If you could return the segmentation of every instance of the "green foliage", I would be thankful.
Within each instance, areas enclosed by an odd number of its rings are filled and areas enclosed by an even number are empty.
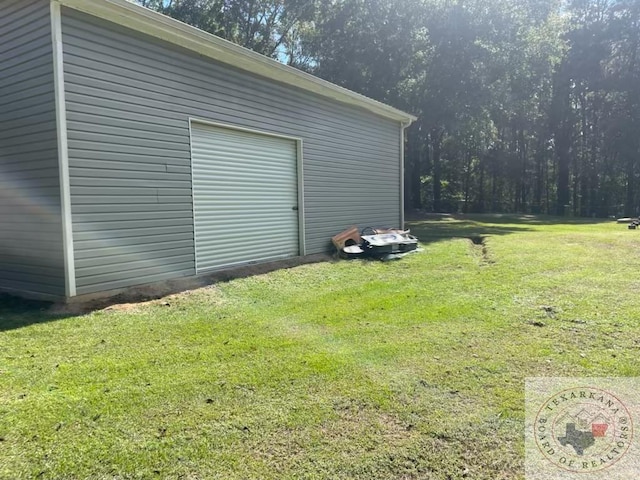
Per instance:
[[[315,4],[302,0],[138,0],[142,5],[178,19],[182,21],[268,56],[279,57],[285,54],[288,49],[292,49],[305,24],[304,22],[313,18],[315,10]]]

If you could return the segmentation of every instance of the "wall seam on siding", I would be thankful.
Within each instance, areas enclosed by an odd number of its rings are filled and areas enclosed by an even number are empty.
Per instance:
[[[66,107],[64,77],[64,67],[62,35],[61,8],[57,1],[52,1],[50,5],[51,27],[53,54],[54,88],[55,94],[56,116],[58,148],[58,162],[60,182],[60,196],[65,274],[65,293],[67,297],[76,297],[76,286],[71,207],[70,180],[69,169],[68,144],[66,118]]]

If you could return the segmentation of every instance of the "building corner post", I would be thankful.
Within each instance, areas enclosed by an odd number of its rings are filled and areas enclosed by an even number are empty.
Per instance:
[[[61,12],[61,7],[57,0],[50,0],[50,12],[53,58],[53,74],[55,101],[59,178],[63,249],[65,272],[65,296],[68,298],[76,296],[75,260],[74,255],[71,207],[70,182],[69,167],[65,93]]]
[[[405,177],[405,132],[406,128],[412,123],[410,120],[400,122],[400,224],[399,228],[404,230],[405,226]]]

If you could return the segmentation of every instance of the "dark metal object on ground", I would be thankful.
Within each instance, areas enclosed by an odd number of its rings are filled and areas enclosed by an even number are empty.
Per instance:
[[[628,226],[628,229],[635,229],[640,226],[640,220],[636,219],[635,219],[631,221]]]
[[[333,237],[332,240],[340,256],[344,258],[353,258],[366,257],[387,260],[402,258],[406,254],[416,250],[418,245],[418,241],[416,237],[410,235],[409,230],[365,227],[362,231],[362,236],[355,226],[350,228]]]
[[[417,248],[417,238],[407,233],[384,233],[386,234],[368,235],[362,235],[363,244],[363,248],[368,255],[374,257],[381,257],[385,255],[409,252]]]

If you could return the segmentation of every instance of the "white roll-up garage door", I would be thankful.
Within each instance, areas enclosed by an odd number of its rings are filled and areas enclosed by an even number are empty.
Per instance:
[[[267,261],[299,255],[299,237],[297,141],[226,128],[191,123],[192,172],[195,233],[196,267],[197,272],[247,263]]]

